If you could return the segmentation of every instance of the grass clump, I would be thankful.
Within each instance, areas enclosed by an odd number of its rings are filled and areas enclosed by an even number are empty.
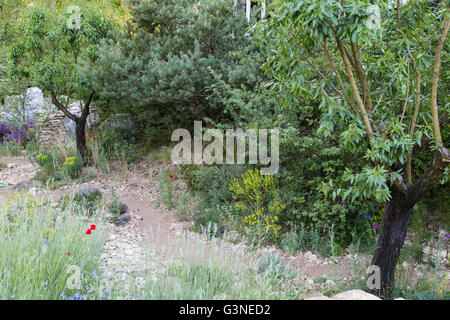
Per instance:
[[[90,296],[96,289],[97,283],[93,276],[98,267],[99,256],[106,235],[101,218],[97,216],[91,221],[98,226],[95,231],[88,235],[85,232],[89,225],[82,217],[73,214],[68,210],[54,209],[46,199],[41,199],[30,193],[21,193],[10,198],[9,202],[0,205],[0,273],[0,299],[61,299],[65,296]],[[14,219],[11,219],[11,212],[14,212]],[[74,286],[73,281],[78,282]],[[20,197],[21,202],[17,201]]]

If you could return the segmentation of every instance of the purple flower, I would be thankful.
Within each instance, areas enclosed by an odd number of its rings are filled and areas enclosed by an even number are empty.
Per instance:
[[[343,205],[344,205],[345,202],[344,201],[340,201],[340,204]]]
[[[177,165],[177,164],[175,163],[173,164],[176,169]]]
[[[371,215],[365,215],[364,217],[369,220],[371,220]]]
[[[327,226],[326,222],[324,225],[325,229]]]
[[[103,298],[104,294],[103,292],[100,292],[99,297],[102,298]]]
[[[378,227],[378,224],[375,223],[371,226],[375,229]]]
[[[66,295],[66,291],[65,293],[64,291],[60,293],[61,296],[65,296]]]
[[[445,234],[444,237],[446,239],[450,238],[450,234]]]
[[[359,211],[359,215],[362,215],[364,213],[361,211]]]

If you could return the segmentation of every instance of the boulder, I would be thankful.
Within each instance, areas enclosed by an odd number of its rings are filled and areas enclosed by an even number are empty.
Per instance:
[[[38,115],[46,113],[53,108],[52,104],[50,99],[45,99],[42,90],[36,87],[29,87],[25,95],[10,96],[6,97],[5,100],[3,111],[0,115],[5,119],[9,119],[13,120],[15,119],[21,121],[34,121]],[[20,119],[17,119],[20,113]]]
[[[331,297],[332,300],[381,300],[380,298],[374,295],[373,295],[361,290],[351,290],[343,292],[342,292]]]

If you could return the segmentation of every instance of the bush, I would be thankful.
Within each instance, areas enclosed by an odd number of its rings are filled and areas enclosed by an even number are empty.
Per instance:
[[[68,156],[63,164],[63,172],[69,177],[73,179],[77,178],[78,177],[80,173],[84,163],[83,160],[79,154],[76,154],[76,155],[69,157]]]
[[[249,170],[243,174],[240,180],[234,179],[230,186],[230,190],[234,201],[237,209],[241,212],[243,216],[242,220],[243,226],[241,229],[251,242],[269,242],[278,239],[278,232],[282,227],[278,224],[279,216],[285,208],[284,204],[280,203],[280,198],[276,186],[276,182],[273,176],[267,175],[263,177],[260,172],[256,167],[254,170]]]

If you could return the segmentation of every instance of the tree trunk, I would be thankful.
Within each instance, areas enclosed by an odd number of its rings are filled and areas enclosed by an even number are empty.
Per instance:
[[[371,264],[380,267],[381,284],[380,288],[374,288],[371,292],[383,298],[390,298],[394,284],[394,277],[396,265],[399,257],[400,251],[404,243],[411,210],[414,204],[411,196],[406,196],[402,193],[394,190],[391,192],[392,196],[391,201],[386,204],[385,208],[379,237],[376,249],[373,256]]]
[[[85,134],[86,119],[84,119],[80,118],[76,123],[76,139],[77,149],[83,160],[86,165],[86,132]]]

